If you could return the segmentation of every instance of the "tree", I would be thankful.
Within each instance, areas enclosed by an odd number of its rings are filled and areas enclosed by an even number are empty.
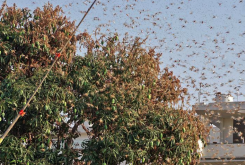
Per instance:
[[[99,40],[94,40],[88,33],[83,33],[76,36],[69,36],[74,28],[74,24],[67,20],[62,14],[62,9],[58,7],[54,8],[49,4],[42,9],[37,8],[32,15],[28,9],[19,9],[15,6],[9,8],[4,4],[1,10],[0,35],[1,41],[0,48],[1,52],[0,57],[0,115],[0,135],[6,129],[30,96],[54,58],[54,54],[60,50],[69,37],[73,37],[61,58],[44,83],[27,109],[27,114],[18,121],[9,134],[0,146],[0,163],[36,164],[40,163],[47,164],[70,164],[75,161],[90,164],[117,164],[124,161],[128,163],[141,164],[148,163],[161,164],[168,163],[172,164],[177,163],[181,164],[186,163],[193,164],[199,160],[198,147],[198,138],[205,142],[207,132],[204,126],[194,114],[196,112],[184,110],[181,106],[177,107],[180,103],[184,104],[184,98],[187,90],[181,87],[180,82],[167,67],[164,71],[160,70],[160,54],[155,53],[154,49],[144,47],[144,41],[139,38],[130,40],[126,35],[121,43],[117,35],[109,37],[102,36]],[[79,136],[77,129],[79,125],[83,126],[90,139],[82,144],[83,149],[79,151],[72,148],[72,141]],[[84,57],[75,55],[77,41],[88,50]],[[83,124],[86,119],[93,124],[91,132]],[[83,153],[81,160],[77,158]]]
[[[93,40],[88,36],[85,43],[91,43],[87,46],[94,46],[94,51],[89,47],[86,58],[89,58],[89,65],[92,65],[94,73],[90,79],[91,88],[86,96],[88,100],[87,106],[84,111],[85,116],[93,125],[91,139],[83,143],[83,155],[82,160],[87,163],[96,164],[118,164],[123,161],[134,164],[143,164],[147,163],[162,164],[166,163],[173,164],[194,164],[199,160],[200,156],[198,152],[198,139],[201,139],[205,144],[205,140],[207,131],[204,126],[195,115],[195,111],[189,111],[183,110],[183,107],[176,108],[179,102],[184,103],[184,98],[187,91],[186,88],[181,88],[180,81],[166,67],[162,73],[160,67],[160,60],[161,54],[155,53],[154,49],[147,49],[143,47],[144,42],[138,38],[130,42],[126,37],[123,42],[119,42],[117,36],[104,39],[99,43]]]

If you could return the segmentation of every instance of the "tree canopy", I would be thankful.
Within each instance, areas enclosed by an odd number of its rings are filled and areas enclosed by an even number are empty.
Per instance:
[[[143,39],[137,38],[132,40],[126,36],[120,39],[117,34],[110,36],[102,36],[96,40],[87,33],[82,33],[75,36],[70,35],[74,28],[75,23],[68,20],[62,13],[62,9],[58,6],[54,8],[51,4],[47,4],[42,9],[38,8],[33,12],[27,9],[20,9],[15,6],[9,7],[3,4],[0,13],[0,113],[0,135],[4,132],[35,89],[56,55],[70,36],[72,38],[61,57],[60,61],[57,63],[28,107],[25,116],[21,117],[0,146],[0,163],[33,164],[70,164],[74,162],[86,164],[118,164],[125,161],[129,163],[138,164],[152,163],[157,164],[193,164],[197,162],[200,156],[197,151],[199,147],[197,142],[200,138],[204,142],[208,132],[201,121],[195,116],[195,112],[184,110],[182,106],[187,89],[182,87],[178,78],[167,68],[160,70],[160,59],[162,55],[155,52],[153,48],[146,48]],[[83,124],[86,120],[92,124],[92,132],[84,127],[90,140],[83,142],[81,150],[72,149],[72,143],[79,135],[78,126]],[[82,56],[76,55],[77,43],[87,52]]]

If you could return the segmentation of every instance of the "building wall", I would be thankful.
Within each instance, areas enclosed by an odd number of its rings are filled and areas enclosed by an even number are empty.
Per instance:
[[[220,129],[218,127],[214,126],[213,126],[210,131],[209,136],[209,143],[215,143],[213,142],[220,143]]]
[[[73,146],[75,149],[81,149],[82,147],[81,148],[81,144],[84,140],[88,140],[88,138],[87,134],[83,128],[81,127],[83,126],[79,126],[78,128],[78,132],[81,134],[78,138],[74,139]],[[91,130],[92,125],[88,125],[90,124],[86,121],[85,123],[84,121],[84,126],[89,130]]]
[[[73,148],[77,149],[81,149],[82,147],[81,148],[81,144],[84,140],[88,140],[88,137],[86,133],[82,133],[81,136],[75,139],[74,140],[73,144]]]
[[[220,120],[219,129],[218,127],[213,125],[213,126],[210,131],[209,136],[209,143],[214,143],[212,142],[221,143],[219,142],[226,143],[233,143],[233,119],[227,118],[222,118],[218,120]],[[220,129],[221,127],[221,131]]]
[[[223,141],[224,139],[223,143],[233,143],[233,119],[231,118],[223,118]]]

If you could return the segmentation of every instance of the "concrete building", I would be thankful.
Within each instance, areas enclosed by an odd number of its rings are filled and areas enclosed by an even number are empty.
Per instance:
[[[74,149],[80,149],[82,148],[81,145],[84,140],[88,140],[89,139],[86,132],[85,131],[82,127],[81,124],[78,128],[78,132],[79,130],[80,136],[78,138],[74,139],[73,146]],[[84,126],[88,129],[90,130],[91,124],[90,126],[87,120],[85,123],[84,121]]]
[[[227,164],[225,165],[233,164],[231,165],[240,164],[245,164],[245,145],[244,141],[245,133],[245,102],[234,102],[232,96],[219,93],[217,93],[213,103],[206,104],[202,103],[197,104],[193,106],[193,108],[203,121],[206,123],[207,127],[211,128],[209,135],[208,141],[208,145],[204,148],[201,160],[201,164]]]

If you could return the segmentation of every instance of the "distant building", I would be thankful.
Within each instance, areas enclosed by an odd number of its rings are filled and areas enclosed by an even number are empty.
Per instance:
[[[206,123],[207,127],[211,127],[209,135],[209,140],[208,145],[204,148],[200,164],[221,164],[225,163],[226,165],[245,164],[245,145],[244,141],[245,133],[245,102],[234,102],[232,96],[219,93],[217,93],[215,98],[215,102],[207,104],[201,103],[194,105],[193,108],[203,121]]]
[[[78,138],[74,139],[73,144],[73,148],[76,149],[80,149],[82,148],[81,145],[84,140],[88,140],[89,139],[87,134],[84,129],[83,129],[81,125],[78,127],[78,133],[79,131],[80,135]],[[86,121],[85,123],[84,121],[84,125],[87,129],[91,130],[92,125],[89,125],[88,121]]]

